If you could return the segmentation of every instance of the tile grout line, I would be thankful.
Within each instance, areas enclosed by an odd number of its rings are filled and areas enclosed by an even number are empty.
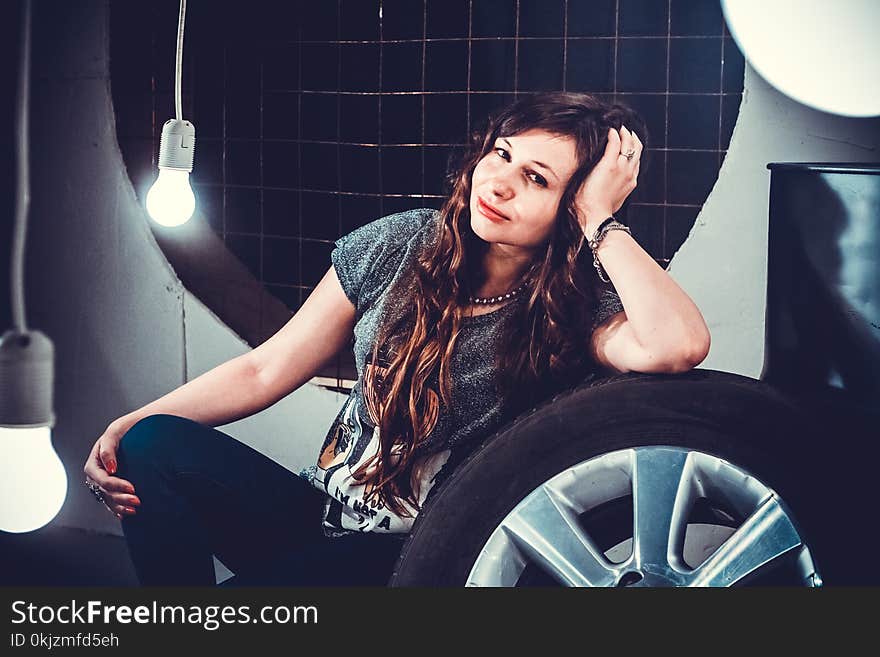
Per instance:
[[[377,102],[377,135],[378,185],[380,216],[385,216],[384,205],[384,189],[382,135],[382,101],[383,81],[382,68],[384,53],[384,48],[380,44],[379,49],[379,54],[378,87],[380,92]],[[380,43],[381,44],[384,30],[383,4],[383,0],[379,0],[379,16],[378,27]]]
[[[669,115],[670,81],[671,19],[671,4],[672,0],[667,0],[667,30],[666,53],[666,84],[665,107],[665,138],[667,149],[669,145]],[[668,151],[665,149],[663,159],[664,181],[663,206],[661,232],[661,238],[662,242],[661,253],[664,258],[667,256],[667,231],[669,192],[668,170],[669,162]]]
[[[426,73],[427,41],[427,2],[423,0],[422,45],[421,94],[421,142],[420,147],[421,173],[420,177],[421,189],[421,196],[424,197],[425,193],[425,149],[424,145],[425,139],[425,125],[426,121],[425,104]]]
[[[520,11],[520,0],[516,0],[515,5],[515,9],[516,13],[515,18],[514,49],[514,101],[519,97],[519,81],[518,77],[519,59],[519,43],[520,39],[519,35]]]
[[[562,79],[562,90],[567,92],[567,71],[568,49],[568,14],[569,0],[564,0],[563,5],[563,56]]]
[[[298,143],[297,148],[297,182],[300,189],[297,193],[297,200],[298,214],[297,221],[298,225],[297,230],[298,241],[296,250],[297,256],[297,282],[302,284],[302,249],[303,215],[302,172],[302,145]],[[303,85],[302,76],[302,58],[303,52],[302,43],[302,24],[297,26],[297,86],[299,90],[297,101],[297,128],[298,142],[302,137],[303,122],[302,117],[302,89]],[[300,290],[297,310],[303,305],[302,290]]]

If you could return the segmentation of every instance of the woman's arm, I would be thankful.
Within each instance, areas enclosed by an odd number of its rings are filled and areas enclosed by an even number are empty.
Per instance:
[[[624,311],[610,318],[594,331],[590,341],[590,350],[594,358],[604,366],[618,371],[665,372],[682,372],[693,368],[705,359],[710,347],[710,334],[700,311],[689,297],[677,284],[626,231],[612,230],[607,233],[597,248],[597,257],[620,297]],[[605,154],[585,181],[578,195],[578,212],[585,234],[591,237],[602,221],[620,208],[624,200],[636,188],[642,144],[635,134],[622,127],[620,131],[610,130]],[[634,153],[634,158],[627,159],[623,153]]]
[[[597,252],[601,265],[620,296],[624,311],[611,317],[594,331],[590,341],[590,347],[593,357],[604,366],[620,372],[632,371],[649,372],[682,372],[692,369],[705,359],[710,347],[710,333],[699,310],[690,298],[677,284],[631,236],[624,231],[614,230],[608,232],[600,244]]]
[[[355,309],[344,293],[332,266],[300,309],[276,334],[252,351],[227,361],[158,399],[114,421],[115,428],[124,432],[142,418],[156,414],[169,414],[188,418],[210,426],[219,426],[250,416],[272,405],[315,376],[322,366],[348,344],[354,325]]]

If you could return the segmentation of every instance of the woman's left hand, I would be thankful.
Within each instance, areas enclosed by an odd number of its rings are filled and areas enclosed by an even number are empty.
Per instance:
[[[609,129],[608,139],[604,155],[587,177],[578,192],[575,202],[582,228],[589,236],[605,218],[617,212],[631,192],[636,188],[643,145],[636,134],[622,126],[619,132],[613,128]],[[625,153],[634,153],[631,158],[626,158]]]

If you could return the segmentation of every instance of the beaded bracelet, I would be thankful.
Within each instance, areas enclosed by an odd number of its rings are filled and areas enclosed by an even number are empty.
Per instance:
[[[601,281],[607,283],[611,280],[603,276],[603,269],[597,255],[597,251],[600,243],[607,233],[612,230],[622,230],[631,235],[631,231],[628,227],[621,223],[617,222],[615,218],[612,216],[604,220],[599,226],[591,238],[588,238],[588,244],[592,251],[593,255],[593,263],[596,270]]]

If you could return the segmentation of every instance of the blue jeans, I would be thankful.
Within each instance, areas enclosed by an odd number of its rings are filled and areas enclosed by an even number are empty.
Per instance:
[[[215,585],[214,554],[236,575],[223,582],[222,586],[386,586],[403,544],[401,535],[352,534],[337,538],[325,538],[320,522],[326,495],[302,478],[248,446],[215,429],[184,418],[168,415],[155,415],[140,420],[123,436],[117,456],[119,476],[132,482],[141,503],[135,515],[125,516],[121,524],[140,585]]]

